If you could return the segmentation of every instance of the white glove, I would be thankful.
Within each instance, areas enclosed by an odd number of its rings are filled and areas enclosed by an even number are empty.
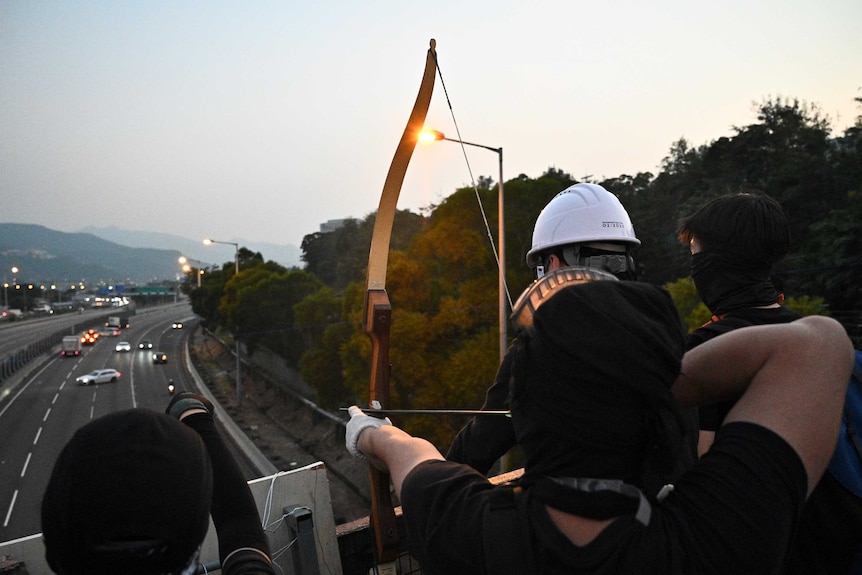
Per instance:
[[[360,434],[367,428],[372,427],[377,428],[384,425],[391,425],[389,418],[382,419],[365,414],[359,407],[354,405],[348,408],[348,413],[351,418],[347,424],[346,429],[346,447],[350,454],[363,460],[365,457],[357,448],[357,444]]]

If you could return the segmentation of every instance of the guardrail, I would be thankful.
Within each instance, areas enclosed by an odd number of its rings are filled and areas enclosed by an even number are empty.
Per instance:
[[[64,336],[79,333],[96,325],[102,326],[110,314],[91,316],[85,320],[71,326],[67,326],[37,340],[29,343],[12,352],[0,356],[0,383],[8,379],[32,361],[48,352],[55,346],[60,344]]]

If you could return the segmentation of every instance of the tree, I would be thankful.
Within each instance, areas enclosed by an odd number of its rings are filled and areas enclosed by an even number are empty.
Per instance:
[[[373,213],[363,220],[347,219],[342,226],[332,231],[309,234],[303,238],[301,259],[306,262],[305,270],[316,276],[327,285],[338,291],[343,290],[349,283],[364,280],[375,217]],[[416,233],[424,224],[424,217],[406,210],[398,210],[395,215],[390,242],[391,249],[403,249]]]
[[[327,287],[323,287],[308,295],[294,306],[294,323],[297,329],[302,335],[304,352],[299,361],[299,369],[304,381],[317,391],[317,399],[321,406],[332,409],[357,402],[343,384],[343,369],[340,358],[341,348],[349,339],[354,327],[342,317],[343,300]]]
[[[321,281],[304,271],[295,270],[289,271],[274,262],[268,263],[246,270],[235,276],[225,285],[224,293],[219,305],[219,313],[225,320],[227,328],[242,340],[251,355],[259,345],[265,342],[268,348],[285,358],[289,365],[296,366],[304,348],[302,338],[294,324],[294,306],[304,298],[322,287]]]
[[[664,287],[670,294],[685,325],[689,332],[693,331],[706,323],[712,315],[711,312],[701,300],[697,292],[693,281],[688,277],[673,282],[667,283]]]
[[[599,183],[618,196],[629,213],[642,246],[635,253],[643,280],[668,288],[691,330],[710,319],[709,310],[700,302],[689,276],[690,253],[676,238],[677,220],[718,195],[744,191],[767,193],[784,204],[796,241],[786,262],[775,270],[788,295],[786,304],[802,310],[841,311],[859,314],[855,299],[861,279],[858,193],[862,188],[862,118],[840,138],[831,138],[829,123],[815,106],[781,98],[763,101],[756,109],[756,121],[708,144],[693,146],[684,137],[673,143],[658,175],[644,172],[607,179]],[[422,216],[408,215],[404,233],[393,233],[387,288],[393,305],[392,360],[393,403],[401,407],[452,407],[454,403],[477,408],[496,370],[497,270],[476,193],[484,206],[490,230],[497,230],[496,190],[491,178],[481,178],[476,188],[460,188]],[[336,237],[312,236],[307,243],[309,268],[332,270],[339,258],[346,272],[325,277],[343,307],[329,329],[304,340],[309,347],[305,367],[314,370],[315,386],[335,398],[342,393],[367,402],[370,342],[361,330],[365,269],[374,215],[357,223],[346,244],[336,248]],[[514,298],[535,279],[523,259],[531,247],[532,229],[539,212],[553,196],[576,182],[569,174],[553,166],[535,180],[523,174],[505,182],[506,220],[506,279]],[[409,419],[426,436],[442,441],[464,422]],[[337,350],[338,362],[322,363]]]

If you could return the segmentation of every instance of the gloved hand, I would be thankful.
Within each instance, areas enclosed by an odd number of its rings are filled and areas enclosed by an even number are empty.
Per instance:
[[[214,414],[214,407],[212,403],[204,397],[198,394],[191,392],[181,392],[172,398],[165,411],[170,416],[180,419],[181,415],[187,411],[193,409],[205,409],[212,417]]]
[[[346,427],[346,447],[350,454],[363,460],[365,457],[357,448],[357,444],[360,434],[366,429],[370,427],[377,428],[384,425],[391,425],[389,418],[382,419],[365,414],[359,407],[354,405],[347,409],[351,418]]]

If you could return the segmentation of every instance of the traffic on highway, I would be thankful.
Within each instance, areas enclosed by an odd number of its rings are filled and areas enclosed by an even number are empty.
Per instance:
[[[170,400],[167,382],[172,381],[180,388],[188,388],[188,376],[181,359],[189,330],[177,329],[173,326],[181,316],[187,327],[194,319],[189,306],[184,303],[138,310],[131,327],[114,332],[95,327],[100,336],[91,344],[80,347],[65,341],[25,366],[13,376],[0,381],[0,454],[0,542],[40,533],[40,504],[54,463],[61,449],[77,429],[94,419],[118,410],[141,407],[162,411]],[[38,323],[18,322],[5,325],[0,330],[0,358],[30,340],[37,340],[73,320],[80,322],[81,318],[67,318],[56,316]],[[158,348],[159,361],[154,360],[152,348],[145,341]],[[93,481],[110,481],[112,478],[94,477]],[[83,331],[71,335],[85,337]]]

